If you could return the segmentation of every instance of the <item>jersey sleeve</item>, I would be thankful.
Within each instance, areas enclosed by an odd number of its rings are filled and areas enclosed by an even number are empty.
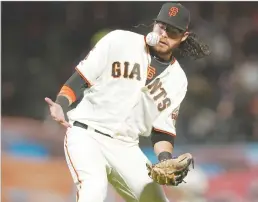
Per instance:
[[[107,65],[109,52],[110,46],[112,42],[114,31],[112,31],[103,37],[95,46],[89,53],[75,68],[80,75],[84,78],[89,87],[93,85],[97,79],[102,73]]]
[[[153,130],[158,132],[173,136],[176,136],[176,122],[179,112],[180,105],[184,98],[187,90],[184,90],[180,92],[176,95],[177,98],[173,103],[172,105],[162,112],[154,122],[153,125]]]

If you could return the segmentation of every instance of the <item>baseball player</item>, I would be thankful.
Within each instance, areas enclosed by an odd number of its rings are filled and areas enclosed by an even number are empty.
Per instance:
[[[112,31],[101,39],[85,58],[77,65],[75,73],[71,76],[61,89],[55,102],[48,98],[44,98],[49,106],[52,118],[67,128],[64,145],[66,160],[74,181],[78,189],[77,202],[102,202],[106,199],[108,183],[112,184],[119,194],[127,201],[154,202],[163,202],[168,201],[165,196],[160,185],[177,185],[182,182],[187,173],[193,157],[189,154],[185,154],[173,160],[172,155],[176,133],[175,124],[180,105],[185,96],[187,89],[187,77],[174,56],[172,51],[177,48],[182,56],[202,57],[208,54],[207,46],[201,44],[194,35],[188,31],[190,20],[189,11],[179,3],[165,3],[154,21],[152,35],[160,37],[156,44],[151,42],[154,37],[147,37],[134,32],[119,30]],[[154,149],[159,161],[156,165],[152,165],[139,147],[139,135],[151,137]]]

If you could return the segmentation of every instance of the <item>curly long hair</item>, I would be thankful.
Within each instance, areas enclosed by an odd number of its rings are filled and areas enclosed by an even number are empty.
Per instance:
[[[211,52],[209,46],[199,39],[199,37],[194,32],[190,32],[189,35],[185,41],[180,44],[178,48],[176,48],[174,54],[178,55],[180,57],[190,57],[193,59],[198,59],[202,58],[211,54]]]

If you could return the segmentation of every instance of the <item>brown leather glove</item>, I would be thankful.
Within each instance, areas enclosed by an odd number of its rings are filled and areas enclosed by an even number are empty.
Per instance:
[[[177,157],[177,158],[165,160],[153,165],[150,165],[146,164],[147,168],[149,172],[149,176],[157,183],[161,185],[169,185],[176,186],[181,183],[182,183],[184,178],[187,176],[189,169],[190,165],[192,164],[194,168],[194,163],[192,155],[190,153],[186,153]]]

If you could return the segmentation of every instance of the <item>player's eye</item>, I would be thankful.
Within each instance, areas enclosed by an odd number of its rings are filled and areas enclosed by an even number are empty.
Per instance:
[[[176,38],[181,37],[181,35],[185,32],[181,30],[172,26],[166,24],[161,22],[157,22],[157,23],[160,28],[161,29],[165,31],[166,31],[167,35],[171,38]]]
[[[165,24],[161,22],[157,22],[157,25],[161,28],[159,29],[166,30],[167,27],[166,24]]]
[[[166,31],[171,34],[177,35],[181,35],[183,32],[183,31],[177,28],[167,25],[166,27]]]

